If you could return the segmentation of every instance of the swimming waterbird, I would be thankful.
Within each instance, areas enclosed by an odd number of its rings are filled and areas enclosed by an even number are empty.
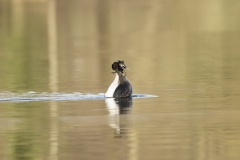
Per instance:
[[[132,95],[133,88],[131,83],[126,76],[126,72],[123,70],[128,69],[124,63],[124,61],[122,61],[118,60],[112,64],[112,69],[114,70],[115,78],[111,85],[109,87],[106,93],[105,92],[105,97],[108,98],[112,97],[115,98],[131,97]]]

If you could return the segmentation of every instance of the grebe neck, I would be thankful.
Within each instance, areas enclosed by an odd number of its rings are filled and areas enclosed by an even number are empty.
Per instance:
[[[122,75],[124,74],[120,71],[116,71],[117,74],[119,78],[119,82],[120,84],[126,81],[129,81],[126,76],[127,75]]]
[[[105,92],[105,97],[113,97],[113,94],[115,90],[119,84],[119,78],[118,74],[115,73],[115,79],[114,80],[109,87],[106,93]]]

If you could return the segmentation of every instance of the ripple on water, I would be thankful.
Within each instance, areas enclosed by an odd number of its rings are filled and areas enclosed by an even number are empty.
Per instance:
[[[28,92],[24,93],[14,93],[6,91],[4,92],[0,92],[0,101],[9,101],[13,102],[24,101],[58,101],[65,100],[63,101],[70,100],[98,100],[105,99],[104,93],[92,94],[83,94],[79,92],[67,93],[60,93],[56,92],[48,93],[47,92],[37,93],[33,91]],[[154,95],[139,94],[133,94],[132,98],[150,98],[159,97]]]

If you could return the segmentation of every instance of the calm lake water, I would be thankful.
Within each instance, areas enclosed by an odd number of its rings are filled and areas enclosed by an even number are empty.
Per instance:
[[[0,102],[0,160],[30,160],[34,159],[67,160],[77,160],[81,159],[104,160],[124,159],[135,160],[197,160],[240,160],[240,54],[240,2],[233,0],[192,1],[188,0],[171,1],[155,0],[146,1],[142,0],[122,1],[100,0],[0,0],[0,98],[15,95],[26,95],[37,94],[45,96],[51,95],[86,94],[98,95],[105,92],[115,76],[111,72],[111,64],[118,59],[123,60],[130,69],[127,74],[134,87],[134,94],[142,94],[157,95],[157,98],[135,98],[117,102],[111,99],[48,101],[28,101],[22,102],[16,101]]]

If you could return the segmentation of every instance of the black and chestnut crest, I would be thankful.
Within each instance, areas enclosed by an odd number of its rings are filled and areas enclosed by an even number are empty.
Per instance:
[[[120,71],[121,73],[125,73],[125,74],[126,76],[126,72],[123,70],[128,68],[126,66],[124,63],[124,61],[121,61],[119,60],[115,62],[112,64],[112,69],[116,71]]]

